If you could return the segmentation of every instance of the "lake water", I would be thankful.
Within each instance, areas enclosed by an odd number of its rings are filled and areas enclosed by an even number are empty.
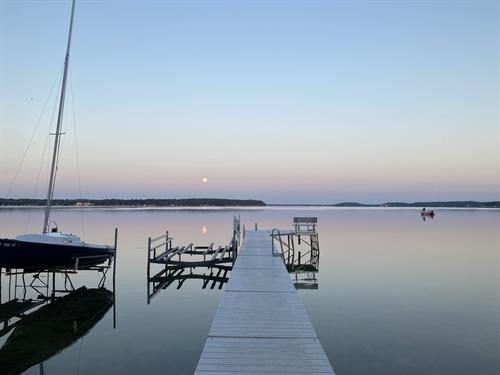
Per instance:
[[[230,241],[233,215],[240,215],[248,231],[257,221],[260,228],[290,228],[293,216],[318,216],[321,256],[318,289],[298,291],[330,361],[339,375],[360,374],[500,374],[500,210],[482,210],[439,209],[435,218],[423,221],[415,209],[286,208],[248,209],[55,209],[54,217],[62,231],[82,234],[83,211],[85,241],[112,244],[114,226],[119,228],[116,280],[116,313],[111,308],[84,336],[43,362],[44,374],[104,374],[149,373],[189,374],[194,371],[223,289],[203,289],[201,280],[186,280],[178,290],[176,283],[161,292],[147,305],[146,278],[147,237],[160,235],[169,229],[175,244],[226,245]],[[0,237],[11,237],[26,230],[39,231],[42,223],[42,211],[38,209],[4,209],[0,210]],[[96,287],[99,279],[96,273],[82,272],[73,278],[75,286]],[[2,304],[9,299],[8,276],[2,275]],[[28,337],[35,348],[52,338]],[[0,356],[11,331],[0,338]],[[37,364],[25,372],[38,375],[41,366]],[[105,287],[113,289],[109,276]],[[57,282],[61,285],[63,280],[59,275]]]

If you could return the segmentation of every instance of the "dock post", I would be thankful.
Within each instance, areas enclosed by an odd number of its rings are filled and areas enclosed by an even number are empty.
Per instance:
[[[55,283],[56,283],[55,278],[55,271],[53,271],[52,274],[52,286],[51,301],[53,302],[55,299],[55,292],[56,288]],[[17,287],[17,281],[15,287],[16,289]],[[16,272],[16,276],[17,278],[17,274]]]
[[[147,302],[149,305],[150,301],[150,287],[149,283],[150,277],[150,260],[151,242],[151,237],[148,237],[148,243],[147,262]]]
[[[118,232],[118,228],[115,228],[114,246],[115,254],[114,252],[113,269],[113,329],[116,329],[116,273],[117,253],[117,244]]]
[[[150,261],[151,245],[151,237],[148,237],[148,242],[147,265],[148,276],[149,276],[150,266]]]
[[[115,273],[116,268],[116,264],[117,250],[118,230],[118,228],[115,228],[114,239],[114,252],[113,269],[113,278]]]
[[[242,241],[241,234],[241,216],[242,215],[238,214],[238,247],[242,246],[241,245],[241,239]]]
[[[9,273],[9,277],[8,292],[8,300],[12,299],[11,298],[11,292],[12,276],[9,269],[6,268],[6,273]],[[47,273],[47,296],[48,294],[49,276],[49,273]]]

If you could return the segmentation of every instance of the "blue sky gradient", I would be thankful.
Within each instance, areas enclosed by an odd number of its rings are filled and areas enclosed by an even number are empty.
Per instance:
[[[74,120],[76,126],[83,196],[93,197],[215,197],[260,198],[268,202],[326,203],[344,201],[378,202],[392,200],[500,200],[499,63],[499,1],[352,1],[269,1],[77,1],[65,126],[67,131],[56,193],[60,197],[78,197]],[[5,196],[53,83],[62,66],[71,2],[1,1],[0,6],[1,47],[0,52],[0,196]],[[34,189],[47,134],[55,102],[54,92],[10,196],[43,196],[47,165],[45,157],[38,189]]]

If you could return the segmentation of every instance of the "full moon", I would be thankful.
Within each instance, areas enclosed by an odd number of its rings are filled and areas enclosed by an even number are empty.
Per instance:
[[[203,177],[202,180],[203,183],[207,183],[208,182],[208,178],[207,177]]]

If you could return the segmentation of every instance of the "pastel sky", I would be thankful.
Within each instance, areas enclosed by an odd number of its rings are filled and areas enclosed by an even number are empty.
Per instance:
[[[499,57],[499,1],[264,1],[77,1],[65,119],[66,134],[55,197],[78,197],[77,144],[83,197],[203,197],[258,198],[270,203],[330,203],[344,201],[365,202],[468,199],[500,200]],[[0,197],[44,197],[47,177],[47,136],[53,115],[57,88],[49,95],[62,67],[70,12],[70,1],[1,1],[0,6]],[[12,189],[11,183],[40,116],[40,124]]]

